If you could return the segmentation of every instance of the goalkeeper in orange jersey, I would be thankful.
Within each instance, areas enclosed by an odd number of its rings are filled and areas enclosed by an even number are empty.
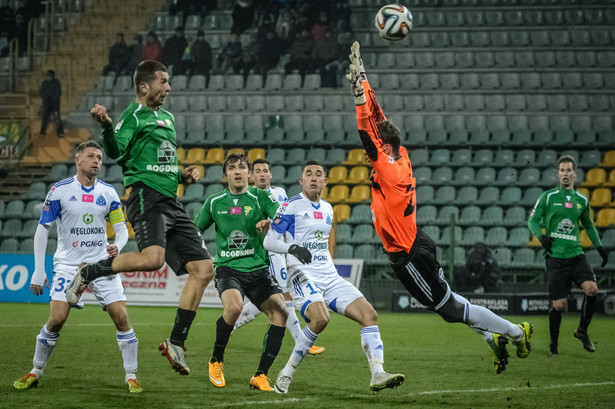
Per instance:
[[[502,372],[508,363],[507,343],[509,337],[515,345],[519,358],[525,358],[530,354],[532,327],[527,321],[516,325],[498,316],[486,308],[472,304],[465,298],[453,292],[444,278],[443,270],[436,256],[436,246],[432,239],[416,226],[417,205],[415,180],[408,152],[401,145],[400,130],[386,118],[368,82],[360,55],[359,42],[354,42],[351,48],[349,73],[348,77],[356,107],[356,114],[360,138],[373,171],[371,178],[372,216],[375,229],[382,242],[392,268],[399,279],[412,296],[429,309],[436,312],[446,321],[464,323],[481,335],[489,345],[497,373]]]

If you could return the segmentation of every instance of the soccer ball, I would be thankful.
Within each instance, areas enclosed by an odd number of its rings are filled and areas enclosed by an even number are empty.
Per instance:
[[[397,41],[403,39],[409,32],[412,28],[412,16],[409,10],[404,6],[400,4],[390,4],[382,7],[377,13],[375,17],[375,25],[380,36],[384,39],[392,41]]]

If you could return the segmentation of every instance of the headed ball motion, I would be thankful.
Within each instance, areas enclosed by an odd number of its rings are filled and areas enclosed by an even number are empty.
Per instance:
[[[409,10],[404,6],[400,4],[390,4],[382,7],[377,13],[375,17],[375,25],[380,36],[384,39],[392,41],[397,41],[403,39],[409,32],[412,28],[412,16]]]

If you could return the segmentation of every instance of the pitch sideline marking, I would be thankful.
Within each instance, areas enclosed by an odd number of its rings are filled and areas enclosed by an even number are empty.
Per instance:
[[[275,404],[285,404],[289,403],[302,402],[314,400],[313,398],[289,398],[287,399],[274,400],[260,401],[248,401],[236,402],[230,403],[230,402],[214,405],[211,407],[230,407],[235,406],[256,405],[260,405],[264,404],[268,405]]]
[[[533,389],[557,389],[573,387],[583,387],[600,386],[615,385],[615,382],[611,381],[605,381],[607,382],[591,383],[584,383],[562,384],[540,386],[522,387],[493,388],[489,388],[468,390],[450,390],[428,391],[410,393],[409,396],[427,395],[451,393],[487,393],[509,391],[525,391]]]

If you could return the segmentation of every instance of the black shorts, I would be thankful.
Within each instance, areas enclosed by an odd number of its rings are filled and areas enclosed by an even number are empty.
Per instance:
[[[211,258],[204,244],[200,233],[181,205],[173,198],[169,197],[139,182],[132,185],[130,194],[126,204],[127,219],[131,224],[135,232],[135,237],[140,250],[156,245],[166,248],[165,259],[168,265],[172,268],[176,275],[182,275],[187,273],[185,266],[188,262],[207,259]]]
[[[556,258],[547,256],[546,261],[546,266],[549,288],[549,295],[551,300],[566,298],[570,292],[573,281],[579,288],[584,281],[591,281],[595,282],[596,278],[592,268],[588,262],[585,255],[582,254],[571,258]]]
[[[399,279],[411,295],[422,304],[432,310],[437,310],[450,298],[451,292],[450,287],[444,278],[444,274],[436,256],[436,246],[432,239],[426,234],[420,230],[417,230],[417,235],[410,253],[403,252],[393,253],[389,253],[389,259],[393,269]]]
[[[261,304],[275,294],[282,294],[282,290],[278,284],[274,276],[270,274],[268,268],[264,268],[248,272],[243,272],[227,267],[221,266],[216,268],[215,277],[215,285],[220,295],[226,290],[234,288],[238,290],[242,295],[247,297],[254,305],[260,308]]]

